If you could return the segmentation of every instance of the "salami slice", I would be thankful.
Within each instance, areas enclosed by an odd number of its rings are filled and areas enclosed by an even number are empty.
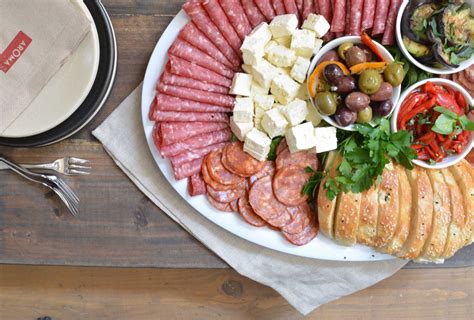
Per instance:
[[[182,39],[188,42],[195,47],[206,53],[210,56],[214,58],[218,61],[231,68],[238,70],[241,64],[232,64],[212,42],[197,28],[195,24],[191,21],[179,32],[178,38]]]
[[[228,123],[218,122],[162,122],[160,128],[160,133],[162,141],[162,145],[167,145],[172,144],[203,133],[207,133],[224,129],[229,127]]]
[[[199,195],[207,193],[206,192],[206,186],[204,181],[200,173],[196,173],[188,178],[188,184],[187,189],[190,196],[195,196]]]
[[[219,202],[213,198],[208,194],[207,196],[209,201],[213,207],[220,211],[227,212],[233,212],[233,211],[229,203],[225,203]]]
[[[228,144],[224,149],[223,153],[222,162],[225,168],[233,173],[243,177],[249,177],[257,173],[262,170],[266,163],[266,161],[260,161],[254,158],[243,150],[243,144],[239,141],[232,143]]]
[[[295,0],[283,0],[284,5],[286,13],[289,14],[296,14],[299,20],[300,18],[297,6]]]
[[[160,131],[161,123],[157,122],[157,124],[156,122],[153,128],[152,135],[152,136],[154,144],[158,150],[160,150],[162,146],[162,139],[160,135]]]
[[[254,0],[254,1],[256,5],[260,10],[267,20],[267,21],[271,21],[275,16],[276,14],[273,8],[270,0]]]
[[[314,2],[316,1],[312,0],[304,0],[303,2],[302,19],[305,20],[308,16],[311,13],[315,12]]]
[[[174,74],[185,77],[194,79],[205,82],[211,83],[229,88],[233,82],[229,79],[215,72],[185,60],[169,54],[169,69],[173,75]]]
[[[224,94],[228,94],[229,90],[228,88],[210,83],[205,82],[196,80],[191,78],[188,78],[173,74],[169,70],[169,64],[168,67],[162,74],[159,81],[166,84],[171,85],[189,88],[196,89],[204,91],[217,93]]]
[[[291,234],[296,234],[300,233],[309,225],[313,218],[310,216],[313,215],[310,207],[307,202],[305,202],[298,206],[294,207],[288,207],[287,209],[290,213],[292,217],[292,222],[282,227],[282,231]]]
[[[217,131],[208,133],[204,133],[170,145],[164,146],[160,149],[161,156],[168,158],[189,150],[194,150],[199,148],[203,148],[210,145],[227,141],[229,141],[231,137],[231,133],[230,129],[225,129]]]
[[[206,104],[210,105],[228,107],[228,111],[231,112],[234,105],[235,98],[229,95],[225,95],[216,93],[207,92],[195,89],[181,87],[168,85],[160,82],[157,86],[157,90],[161,93],[171,96],[188,100],[192,100]],[[206,107],[202,106],[203,107],[202,111],[206,111]]]
[[[217,105],[209,104],[181,98],[170,96],[164,93],[160,93],[155,97],[156,101],[156,110],[163,111],[193,112],[229,112],[232,110],[228,107],[225,107]],[[182,90],[187,90],[187,88],[179,87],[175,87],[184,89]],[[163,86],[168,86],[167,84]]]
[[[237,212],[237,213],[239,212],[238,203],[238,199],[235,200],[231,202],[230,201],[230,206],[233,212]]]
[[[395,42],[395,25],[398,11],[401,4],[401,0],[391,0],[389,11],[386,22],[384,34],[381,43],[384,45],[393,45]]]
[[[363,10],[363,4],[364,0],[351,0],[351,13],[349,29],[349,34],[352,35],[360,35],[361,33],[362,14]]]
[[[266,222],[259,217],[254,211],[250,205],[247,198],[245,197],[241,197],[238,201],[238,211],[240,215],[245,221],[251,225],[258,227],[262,227],[266,225]]]
[[[317,234],[319,229],[315,218],[312,218],[312,220],[305,228],[302,232],[295,234],[288,233],[283,231],[282,233],[287,240],[291,243],[295,245],[301,246],[306,244],[316,237]]]
[[[317,1],[319,11],[319,15],[320,14],[331,24],[332,19],[332,15],[331,4],[330,0],[315,0],[316,3]]]
[[[305,172],[304,168],[293,166],[287,166],[277,171],[273,180],[273,190],[276,198],[281,202],[286,205],[291,206],[296,206],[306,202],[308,198],[307,195],[303,193],[303,188],[310,178],[310,174]]]
[[[245,191],[243,188],[238,188],[226,190],[217,190],[212,188],[211,186],[207,185],[207,191],[210,196],[216,200],[220,202],[227,203],[229,203],[235,200],[237,200],[244,195]]]
[[[253,0],[241,0],[241,3],[245,13],[252,27],[253,28],[254,28],[263,22],[267,22],[265,17],[260,11],[256,5]]]
[[[372,28],[373,26],[375,13],[375,9],[377,0],[364,0],[362,20],[361,29],[363,30],[367,30]]]
[[[275,162],[276,164],[276,169],[279,170],[285,167],[290,166],[296,166],[302,168],[310,167],[317,171],[318,167],[318,160],[315,153],[308,151],[303,151],[294,153],[290,153],[289,149],[285,149],[278,155]]]
[[[232,47],[226,40],[214,23],[211,20],[206,12],[202,6],[200,0],[199,2],[191,1],[187,1],[183,6],[184,11],[185,11],[197,27],[207,36],[224,55],[233,65],[240,64],[240,58],[236,51]]]
[[[276,150],[276,154],[278,155],[283,151],[288,148],[288,146],[286,140],[287,139],[282,139],[278,145]]]
[[[253,30],[248,19],[239,0],[221,0],[220,3],[230,22],[239,36],[242,41],[244,40],[245,36],[249,34]]]
[[[346,0],[334,0],[333,17],[331,24],[331,32],[343,32],[345,29],[346,6]]]
[[[172,165],[174,175],[176,180],[181,180],[181,179],[189,177],[195,174],[200,172],[203,160],[201,157],[200,159],[196,159],[185,163],[180,165],[181,166],[174,166]]]
[[[345,29],[344,31],[345,35],[349,35],[350,25],[351,15],[352,17],[351,10],[351,0],[346,0],[346,8],[345,25]]]
[[[284,5],[283,0],[271,0],[272,4],[273,7],[276,14],[277,15],[282,15],[286,14],[285,6]]]
[[[170,157],[169,159],[173,164],[177,166],[189,161],[203,157],[213,150],[215,150],[221,148],[226,144],[224,143],[216,143],[218,144],[214,144],[201,148],[192,150],[188,150],[181,153],[175,156]]]
[[[232,79],[235,72],[205,53],[193,46],[187,42],[179,38],[177,38],[173,43],[168,52],[170,54],[183,59],[189,62],[193,63],[202,67],[213,71],[227,78]]]
[[[295,0],[296,6],[301,17],[303,11],[304,3],[304,1],[302,0]]]
[[[249,193],[249,202],[255,213],[268,223],[275,227],[281,228],[291,222],[291,216],[286,209],[286,206],[279,202],[274,196],[272,186],[272,179],[269,175],[256,181],[252,186]]]
[[[219,113],[197,112],[185,112],[163,111],[155,110],[152,115],[151,121],[152,120],[159,122],[222,122],[229,123],[229,116],[224,113]]]
[[[390,4],[390,0],[377,0],[375,15],[372,31],[371,35],[374,36],[380,35],[384,33],[385,29],[385,25],[388,14],[388,12]]]
[[[240,52],[240,48],[242,41],[238,35],[229,21],[227,17],[218,0],[204,0],[202,3],[207,13],[213,22],[230,45],[236,52]]]
[[[203,164],[201,168],[201,172],[204,180],[207,185],[211,186],[214,190],[218,190],[222,191],[226,190],[230,190],[238,187],[238,185],[237,184],[233,185],[225,185],[221,184],[213,179],[212,178],[209,173],[207,166],[207,156],[206,156],[203,162]]]
[[[265,177],[265,176],[269,176],[273,177],[275,173],[276,169],[275,170],[275,165],[273,161],[266,161],[265,166],[258,172],[250,177],[249,178],[249,183],[252,184],[259,179]]]
[[[236,175],[226,169],[223,165],[221,160],[222,156],[222,150],[215,150],[208,154],[206,159],[206,163],[209,174],[211,178],[220,183],[226,185],[230,185],[243,184],[245,179]]]

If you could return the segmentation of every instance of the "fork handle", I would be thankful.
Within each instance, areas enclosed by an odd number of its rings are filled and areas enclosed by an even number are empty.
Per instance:
[[[43,183],[32,177],[30,175],[25,169],[18,165],[2,157],[0,157],[0,164],[3,164],[8,169],[10,169],[18,174],[31,181],[39,183],[45,186],[49,187],[47,184]]]
[[[51,170],[55,170],[55,168],[54,164],[50,163],[48,164],[18,164],[24,168],[29,169],[38,169]],[[5,163],[0,163],[0,170],[3,170],[10,169]]]

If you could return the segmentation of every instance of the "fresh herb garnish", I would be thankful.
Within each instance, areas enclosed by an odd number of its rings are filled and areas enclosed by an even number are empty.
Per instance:
[[[314,169],[310,167],[306,167],[304,172],[311,173],[313,174],[303,188],[303,193],[307,195],[310,201],[314,199],[315,191],[317,187],[320,183],[324,177],[324,176],[323,172],[319,171],[315,171]]]
[[[282,139],[282,136],[278,136],[278,137],[273,138],[270,146],[270,150],[267,157],[268,160],[272,160],[272,161],[276,159],[276,152],[277,148],[280,143]]]
[[[458,134],[462,132],[462,130],[474,131],[474,122],[470,121],[466,115],[459,115],[448,109],[440,106],[435,106],[434,110],[441,113],[436,120],[434,125],[431,130],[442,135],[448,135],[454,132]]]
[[[232,134],[231,138],[231,142],[235,142],[239,141],[239,140],[235,134]]]

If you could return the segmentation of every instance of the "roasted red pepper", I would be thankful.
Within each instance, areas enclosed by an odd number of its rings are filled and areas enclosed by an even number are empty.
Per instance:
[[[364,30],[361,35],[361,39],[362,43],[369,47],[372,52],[378,57],[381,62],[384,62],[385,60],[385,59],[379,50],[376,45],[370,37]]]
[[[400,119],[399,120],[399,126],[402,130],[406,128],[406,124],[410,119],[414,117],[418,114],[420,113],[424,113],[433,107],[434,104],[437,98],[433,97],[428,100],[418,105],[410,111],[404,116]]]

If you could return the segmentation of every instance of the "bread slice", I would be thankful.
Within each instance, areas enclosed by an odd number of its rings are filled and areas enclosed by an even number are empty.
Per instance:
[[[320,229],[324,234],[330,238],[334,238],[334,214],[336,206],[336,202],[337,198],[330,200],[326,195],[326,190],[324,187],[325,182],[328,180],[325,177],[321,182],[319,187],[316,201],[316,205],[318,214],[318,218]],[[342,160],[342,156],[337,152],[330,152],[327,157],[324,171],[330,176],[334,177],[338,166]]]
[[[343,245],[350,246],[356,243],[356,238],[359,221],[359,214],[361,202],[361,193],[343,192],[341,191],[338,196],[335,214],[334,230],[334,234],[336,241]]]
[[[391,242],[387,245],[381,248],[380,247],[380,251],[390,254],[394,254],[400,250],[407,239],[409,233],[410,227],[410,223],[412,212],[412,192],[410,184],[406,173],[405,168],[400,165],[395,165],[397,171],[399,182],[399,216],[397,226]]]
[[[411,170],[406,170],[407,174],[412,190],[412,196],[413,204],[412,217],[410,225],[410,231],[406,242],[397,254],[398,257],[408,259],[414,259],[418,257],[427,239],[431,232],[433,211],[433,193],[430,181],[425,170],[418,167],[416,167]]]
[[[468,172],[471,177],[471,178],[474,182],[474,167],[473,165],[469,163],[469,160],[468,162],[469,166],[466,166]],[[472,232],[471,239],[471,243],[474,242],[474,229]]]
[[[375,247],[380,248],[386,246],[391,242],[397,227],[399,216],[399,182],[398,173],[392,161],[385,166],[380,184],[378,187],[378,216],[376,236],[374,242]]]
[[[378,191],[375,183],[371,188],[365,191],[361,195],[361,203],[359,215],[359,222],[356,237],[358,243],[364,244],[369,246],[373,246],[376,234],[377,223],[378,215]]]

